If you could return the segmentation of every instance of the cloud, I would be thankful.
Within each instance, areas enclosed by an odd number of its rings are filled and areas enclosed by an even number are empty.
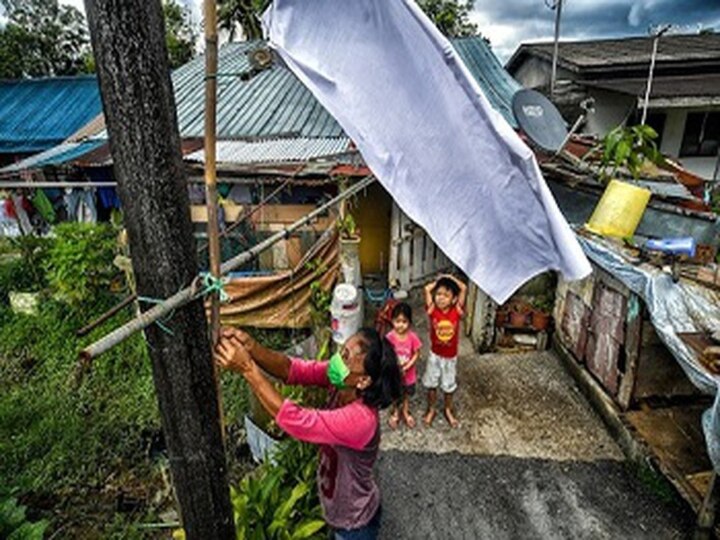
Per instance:
[[[564,0],[561,24],[561,40],[576,40],[635,35],[647,35],[648,27],[669,23],[677,25],[686,32],[696,31],[699,26],[720,28],[720,0],[684,0],[680,2],[673,0]],[[490,39],[493,49],[503,62],[524,42],[553,40],[555,12],[547,7],[543,0],[478,0],[471,17],[483,34]]]

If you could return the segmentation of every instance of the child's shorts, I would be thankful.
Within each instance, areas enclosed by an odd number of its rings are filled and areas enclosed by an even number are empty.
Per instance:
[[[434,389],[441,387],[442,391],[446,393],[452,393],[457,389],[456,374],[457,357],[449,358],[440,357],[431,351],[429,355],[423,379],[423,385],[429,389]]]

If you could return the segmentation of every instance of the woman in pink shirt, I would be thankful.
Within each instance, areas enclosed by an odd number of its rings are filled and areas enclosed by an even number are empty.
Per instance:
[[[262,405],[274,418],[279,427],[292,437],[319,445],[318,490],[326,521],[334,530],[336,539],[377,539],[380,522],[380,494],[372,472],[378,454],[380,436],[379,410],[387,407],[400,397],[402,377],[393,347],[373,329],[364,328],[348,339],[344,346],[327,361],[303,361],[263,347],[244,331],[223,327],[214,357],[221,367],[241,373]],[[321,410],[301,407],[281,396],[262,370],[290,384],[329,388],[327,407]]]

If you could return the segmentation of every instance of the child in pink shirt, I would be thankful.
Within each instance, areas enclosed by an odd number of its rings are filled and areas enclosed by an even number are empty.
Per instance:
[[[415,421],[409,409],[409,398],[415,394],[417,377],[416,366],[422,344],[416,333],[411,330],[412,320],[412,309],[407,303],[398,303],[392,311],[392,320],[393,330],[388,333],[386,337],[393,347],[397,356],[400,367],[403,374],[403,390],[402,419],[410,429],[415,426]],[[392,429],[396,429],[400,420],[398,404],[394,403],[389,420],[389,424]]]

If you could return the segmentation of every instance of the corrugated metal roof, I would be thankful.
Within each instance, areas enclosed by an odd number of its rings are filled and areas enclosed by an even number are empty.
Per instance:
[[[344,132],[336,121],[288,69],[276,63],[269,69],[245,81],[236,75],[250,70],[247,53],[266,44],[261,41],[228,43],[220,48],[218,63],[218,97],[217,130],[219,139],[284,136],[293,135],[300,137],[332,138],[344,136]],[[521,86],[506,72],[482,37],[469,37],[451,40],[454,46],[494,107],[516,128],[511,109],[512,96]],[[203,135],[204,119],[204,57],[200,56],[173,72],[172,78],[174,87],[180,132],[183,137]]]
[[[247,53],[265,44],[261,41],[228,43],[220,48],[218,60],[218,85],[217,134],[220,139],[256,137],[290,136],[327,138],[343,136],[343,131],[334,119],[288,69],[276,63],[269,69],[256,75],[249,80],[244,80],[238,74],[246,74],[250,69]],[[200,56],[173,72],[172,78],[175,94],[180,133],[183,137],[203,135],[204,121],[204,57]]]
[[[52,165],[57,165],[71,161],[101,146],[105,143],[100,140],[94,140],[77,143],[63,143],[43,152],[38,153],[31,156],[18,162],[0,169],[0,174],[6,174],[19,172],[23,170],[37,168]]]
[[[490,103],[497,111],[501,113],[511,126],[517,129],[518,125],[512,111],[512,97],[522,87],[504,68],[490,48],[487,42],[481,37],[454,38],[451,42],[473,76],[479,84]]]
[[[236,141],[225,146],[228,153],[217,160],[238,163],[255,163],[265,161],[292,161],[317,157],[347,149],[348,140],[341,127],[296,77],[286,67],[276,64],[246,81],[239,74],[247,74],[250,69],[247,53],[266,44],[262,41],[228,43],[219,50],[218,78],[217,136],[219,140],[258,138],[266,139],[260,142],[244,142]],[[511,111],[512,96],[520,87],[503,68],[482,37],[458,38],[452,41],[458,52],[494,107],[516,128],[516,124]],[[199,56],[187,64],[175,70],[172,75],[180,133],[183,138],[200,137],[204,136],[204,56]],[[107,137],[102,116],[95,118],[100,109],[99,98],[96,94],[97,110],[90,104],[77,103],[77,109],[86,112],[85,125],[72,125],[62,137],[92,136],[93,140],[103,140]],[[85,77],[76,80],[84,80],[97,91],[95,78]],[[67,158],[66,161],[77,158],[78,154]]]
[[[291,162],[301,162],[342,153],[348,150],[350,141],[346,136],[338,138],[301,138],[277,139],[254,141],[217,141],[217,163],[247,164],[256,163]],[[185,160],[204,162],[204,149],[186,156]]]
[[[0,81],[0,153],[20,153],[39,152],[57,145],[101,112],[101,104],[97,81],[94,76],[81,76],[7,81]]]

